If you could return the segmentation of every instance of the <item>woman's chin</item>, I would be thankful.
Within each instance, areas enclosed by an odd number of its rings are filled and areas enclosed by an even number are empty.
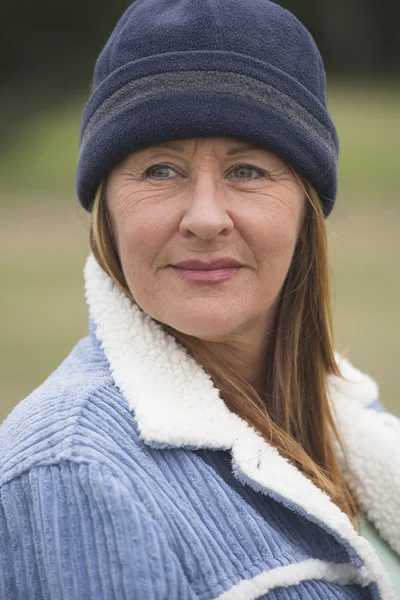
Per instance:
[[[237,330],[241,325],[237,318],[237,314],[233,315],[228,314],[225,308],[218,311],[205,308],[200,312],[185,311],[183,308],[173,313],[169,312],[169,314],[159,315],[156,319],[172,327],[179,332],[207,341],[217,341],[227,337]]]

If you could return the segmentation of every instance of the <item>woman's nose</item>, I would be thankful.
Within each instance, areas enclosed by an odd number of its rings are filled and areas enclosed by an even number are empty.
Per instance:
[[[221,187],[216,177],[212,174],[208,172],[202,172],[198,176],[192,187],[188,191],[188,195],[186,200],[185,211],[181,221],[179,229],[180,233],[186,237],[195,236],[205,240],[210,240],[220,234],[227,235],[233,230],[234,225],[227,208],[227,200]]]

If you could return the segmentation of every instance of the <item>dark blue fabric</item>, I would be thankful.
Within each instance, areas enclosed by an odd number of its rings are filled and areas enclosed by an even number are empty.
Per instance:
[[[95,70],[93,92],[84,110],[81,131],[81,148],[77,172],[77,190],[81,204],[89,211],[98,186],[106,174],[118,161],[131,152],[160,141],[207,136],[226,136],[261,144],[283,157],[315,187],[321,198],[326,216],[331,212],[336,197],[338,141],[336,130],[327,110],[325,91],[326,84],[323,63],[312,36],[290,12],[267,0],[137,0],[123,15],[98,58]],[[133,95],[130,105],[119,94],[128,83],[179,71],[187,77],[189,72],[210,71],[215,84],[205,85],[204,89],[187,92],[160,88],[137,100]],[[229,74],[234,82],[237,74],[249,76],[249,84],[225,93],[215,90],[220,74]],[[268,106],[254,99],[254,86],[260,83],[278,92]]]

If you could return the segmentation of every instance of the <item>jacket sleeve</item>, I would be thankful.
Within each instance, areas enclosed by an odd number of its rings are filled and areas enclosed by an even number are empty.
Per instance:
[[[175,554],[171,549],[163,531],[141,503],[134,499],[122,482],[108,469],[99,465],[80,464],[65,461],[59,464],[35,467],[11,481],[3,484],[0,489],[0,598],[10,600],[151,600],[194,600],[196,597]]]

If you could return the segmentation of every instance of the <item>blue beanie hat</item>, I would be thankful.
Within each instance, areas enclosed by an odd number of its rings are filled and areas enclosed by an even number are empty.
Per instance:
[[[136,0],[124,13],[99,57],[95,68],[93,92],[86,105],[82,120],[80,150],[77,172],[77,192],[82,207],[90,210],[99,185],[110,169],[131,152],[167,140],[212,136],[223,136],[240,139],[263,146],[279,155],[314,186],[322,202],[325,216],[332,211],[337,189],[338,138],[335,127],[327,111],[325,71],[320,54],[310,33],[290,12],[267,0]]]

